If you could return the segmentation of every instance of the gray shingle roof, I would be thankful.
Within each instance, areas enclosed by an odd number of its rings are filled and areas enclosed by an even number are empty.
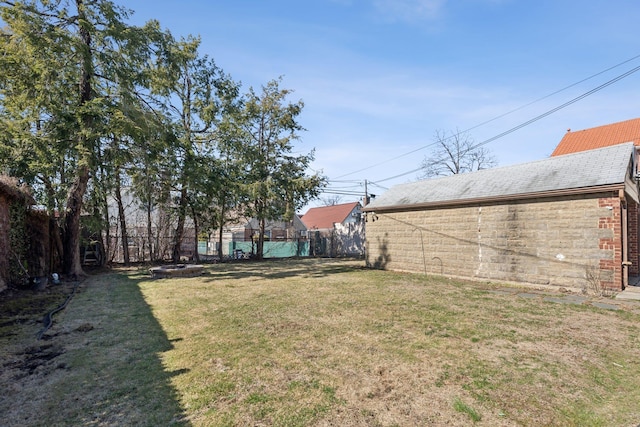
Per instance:
[[[366,209],[399,207],[431,203],[438,203],[510,196],[517,196],[552,191],[567,190],[624,183],[633,152],[633,143],[626,143],[609,147],[549,158],[527,163],[432,179],[397,185],[393,187],[374,200]]]

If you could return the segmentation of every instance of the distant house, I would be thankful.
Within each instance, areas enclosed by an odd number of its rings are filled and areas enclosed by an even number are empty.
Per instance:
[[[310,208],[301,218],[308,230],[316,230],[325,233],[330,233],[334,228],[334,224],[346,225],[360,222],[362,211],[362,205],[358,202],[339,204],[329,206]]]
[[[362,205],[358,202],[347,203],[328,206],[311,208],[300,218],[307,228],[311,245],[311,255],[320,256],[360,256],[364,254],[364,224],[362,220]]]
[[[606,147],[628,142],[633,142],[635,146],[640,146],[640,118],[610,124],[577,131],[572,131],[569,129],[551,155],[552,157],[600,148]]]
[[[636,273],[639,260],[638,245],[638,186],[635,180],[636,169],[634,142],[558,156],[539,161],[393,186],[364,209],[367,224],[366,261],[371,267],[501,281],[581,288],[599,287],[621,290],[627,285],[631,267]]]

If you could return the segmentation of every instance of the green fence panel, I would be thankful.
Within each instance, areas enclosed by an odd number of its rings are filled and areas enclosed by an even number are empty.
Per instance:
[[[263,258],[280,258],[301,257],[305,257],[309,256],[309,242],[307,241],[293,242],[264,242],[263,253]],[[238,258],[242,256],[242,254],[251,254],[253,247],[252,242],[230,242],[229,247],[229,252],[233,258]]]

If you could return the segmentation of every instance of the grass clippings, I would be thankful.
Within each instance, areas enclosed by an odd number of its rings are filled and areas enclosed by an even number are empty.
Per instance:
[[[541,297],[520,298],[516,292],[495,292],[494,286],[425,276],[364,269],[361,262],[333,260],[304,260],[219,264],[208,267],[205,277],[152,280],[145,270],[124,270],[89,278],[40,343],[32,339],[36,325],[21,324],[16,336],[4,337],[0,386],[9,392],[0,397],[0,412],[16,426],[45,425],[341,426],[450,425],[506,426],[539,425],[588,426],[631,426],[640,423],[640,316],[637,309],[603,310],[588,304],[558,304]],[[50,355],[34,367],[33,354]]]

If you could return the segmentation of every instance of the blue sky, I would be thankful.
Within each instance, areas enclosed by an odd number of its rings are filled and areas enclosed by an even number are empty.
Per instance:
[[[303,154],[315,148],[314,170],[321,170],[330,180],[330,188],[362,192],[364,179],[370,181],[369,192],[379,194],[392,185],[417,179],[420,162],[430,152],[435,132],[472,129],[470,136],[480,143],[519,125],[593,89],[640,64],[640,57],[528,106],[519,108],[640,54],[637,20],[640,16],[640,3],[635,0],[310,0],[250,0],[208,1],[130,0],[122,4],[135,11],[130,21],[137,24],[155,18],[176,36],[201,35],[201,50],[248,90],[283,75],[283,87],[295,90],[292,101],[303,100],[306,106],[298,120],[307,130],[295,147]],[[568,128],[577,130],[640,117],[640,71],[553,114],[486,145],[501,166],[547,158]],[[344,203],[359,199],[354,195],[341,197]]]

